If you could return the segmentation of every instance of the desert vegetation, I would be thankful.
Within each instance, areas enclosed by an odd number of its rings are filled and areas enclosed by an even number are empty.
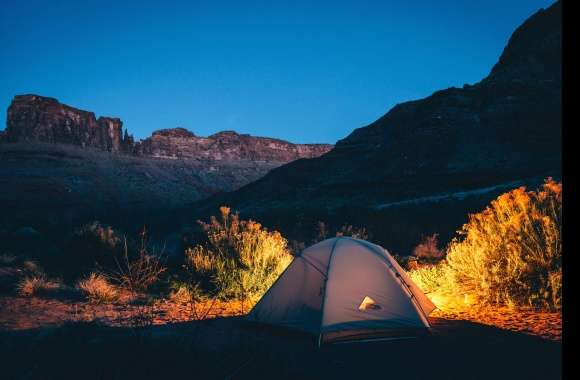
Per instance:
[[[324,240],[333,236],[339,237],[340,236],[346,236],[359,239],[368,240],[371,235],[365,227],[355,226],[354,225],[345,223],[333,229],[329,225],[329,224],[319,220],[316,224],[316,228],[314,237],[311,242],[314,243]]]
[[[182,235],[185,243],[182,256],[173,257],[169,263],[160,248],[150,243],[144,228],[135,239],[128,239],[123,232],[98,222],[87,223],[73,232],[67,246],[71,253],[78,253],[76,261],[67,262],[61,267],[70,275],[67,281],[56,280],[59,272],[42,269],[36,260],[5,252],[0,255],[0,266],[15,276],[9,289],[23,300],[54,295],[59,290],[85,301],[83,322],[99,318],[114,324],[141,326],[183,320],[199,320],[221,315],[237,315],[246,313],[287,267],[295,254],[309,245],[330,237],[343,236],[373,240],[368,228],[338,221],[333,226],[321,221],[311,224],[311,237],[306,240],[290,240],[252,220],[244,220],[224,205],[217,215],[196,224],[195,228]],[[507,307],[531,307],[548,311],[559,310],[561,306],[561,185],[549,179],[537,192],[519,188],[499,196],[484,211],[469,216],[469,220],[446,246],[439,241],[439,234],[429,231],[407,255],[392,254],[409,272],[414,281],[423,289],[441,310],[472,310],[471,315],[462,314],[461,318],[473,319]],[[474,313],[474,305],[489,308]],[[71,318],[77,320],[76,301],[69,301],[76,304]],[[64,299],[59,307],[68,308]],[[117,310],[110,314],[107,307]],[[550,321],[557,316],[549,315]]]
[[[144,228],[140,234],[140,243],[136,250],[130,251],[126,239],[124,239],[124,247],[121,259],[114,256],[115,265],[114,269],[103,271],[105,277],[122,287],[133,293],[144,292],[152,285],[158,281],[160,277],[167,269],[163,264],[163,255],[151,252],[147,242],[147,233]]]
[[[87,298],[90,302],[97,303],[109,303],[118,300],[119,296],[118,290],[112,285],[111,285],[103,275],[93,272],[87,277],[78,281],[77,287]]]
[[[459,307],[467,305],[490,305],[516,307],[529,307],[560,310],[562,299],[562,242],[561,237],[562,215],[562,185],[549,178],[538,191],[528,191],[522,187],[501,195],[482,212],[470,215],[469,220],[447,247],[445,258],[436,264],[428,264],[410,271],[410,276],[431,298],[441,308]],[[423,246],[418,246],[421,253],[425,250]]]
[[[190,282],[194,288],[201,287],[207,294],[212,294],[220,298],[233,298],[252,299],[259,298],[272,284],[292,260],[287,241],[278,231],[269,231],[260,224],[251,220],[240,220],[239,215],[231,213],[228,207],[220,207],[220,217],[211,217],[210,223],[199,222],[205,235],[206,241],[187,249],[185,255],[185,266],[190,276]]]
[[[62,285],[60,281],[47,279],[42,273],[38,275],[26,276],[19,281],[17,285],[17,291],[19,295],[27,297],[35,296],[41,294],[46,294],[52,291],[59,289]]]
[[[413,252],[413,256],[418,259],[431,262],[437,262],[444,257],[444,251],[439,248],[438,234],[437,233],[427,236],[414,248]]]

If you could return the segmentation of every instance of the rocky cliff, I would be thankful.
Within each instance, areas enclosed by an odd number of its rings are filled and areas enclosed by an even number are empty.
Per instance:
[[[139,154],[165,158],[201,158],[221,161],[226,160],[241,160],[287,162],[302,158],[312,158],[328,152],[333,145],[321,144],[293,144],[282,140],[252,136],[244,134],[239,134],[234,131],[225,131],[206,137],[199,137],[182,128],[157,130],[151,136],[136,145],[136,152]]]
[[[286,163],[300,158],[312,158],[327,152],[333,147],[328,144],[294,144],[276,139],[239,134],[233,131],[220,132],[208,137],[199,137],[182,128],[167,129],[156,131],[148,138],[135,143],[133,136],[128,134],[127,129],[123,132],[121,120],[117,118],[103,117],[96,119],[94,113],[81,110],[59,103],[56,99],[34,95],[16,95],[8,109],[7,127],[0,139],[10,142],[38,142],[68,144],[94,148],[111,152],[132,154],[162,158],[201,159],[206,160],[225,161],[248,160]]]
[[[30,226],[42,230],[62,229],[66,231],[88,221],[97,220],[129,228],[145,224],[167,225],[175,211],[198,200],[220,192],[233,191],[265,175],[268,171],[292,160],[320,155],[331,149],[332,145],[311,145],[293,144],[280,140],[242,135],[232,132],[221,132],[208,137],[199,137],[184,129],[179,128],[157,131],[149,138],[136,142],[122,127],[122,122],[118,118],[101,117],[96,119],[94,114],[59,103],[56,99],[32,95],[15,96],[8,110],[6,131],[0,133],[0,235],[3,229],[18,226]]]
[[[313,233],[317,220],[359,224],[372,230],[377,240],[396,249],[407,250],[424,234],[438,232],[446,239],[466,221],[467,213],[477,211],[500,193],[523,184],[535,186],[546,176],[558,177],[561,173],[561,4],[557,3],[547,9],[538,11],[514,32],[497,63],[486,78],[476,84],[439,91],[424,99],[399,104],[372,124],[356,130],[335,145],[334,149],[318,158],[293,162],[273,170],[263,178],[235,192],[195,206],[199,211],[205,207],[210,214],[220,204],[227,204],[247,215],[282,229],[290,237],[298,225]]]
[[[94,113],[81,110],[59,103],[56,99],[34,95],[16,95],[8,109],[7,120],[7,126],[4,139],[9,142],[36,142],[59,143],[78,145],[84,147],[92,147],[112,152],[130,152],[132,148],[132,143],[129,136],[122,133],[122,122],[119,118],[102,117],[96,118]]]

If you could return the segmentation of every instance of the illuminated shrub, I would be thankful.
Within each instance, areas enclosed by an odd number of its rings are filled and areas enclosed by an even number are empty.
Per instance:
[[[539,191],[527,191],[523,186],[496,198],[484,211],[470,216],[469,221],[459,232],[459,237],[455,238],[448,247],[446,259],[434,268],[421,268],[410,272],[411,277],[425,291],[447,300],[451,297],[456,300],[461,299],[482,304],[496,304],[553,308],[557,309],[561,307],[561,257],[562,253],[561,236],[562,186],[549,178]]]
[[[30,297],[40,295],[45,295],[50,292],[58,290],[62,287],[62,283],[59,281],[55,281],[49,280],[42,274],[38,275],[29,276],[25,277],[20,280],[17,285],[17,291],[19,295],[26,297]]]
[[[224,298],[256,298],[262,295],[273,283],[291,261],[292,257],[288,249],[286,240],[277,231],[268,231],[258,223],[251,220],[246,221],[240,220],[238,214],[231,214],[228,207],[220,207],[220,218],[212,217],[209,223],[199,222],[207,239],[204,244],[200,244],[186,250],[186,267],[192,275],[192,281],[202,284],[203,289]]]
[[[90,302],[99,304],[110,303],[118,300],[119,296],[117,289],[107,281],[107,279],[102,275],[95,273],[91,273],[88,277],[78,282],[77,287],[87,298]]]

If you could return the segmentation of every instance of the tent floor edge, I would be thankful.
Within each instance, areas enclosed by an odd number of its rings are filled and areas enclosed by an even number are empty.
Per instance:
[[[416,328],[383,329],[367,329],[347,330],[328,332],[321,334],[320,345],[354,341],[391,340],[395,340],[405,338],[421,338],[431,335],[430,328],[422,327]]]

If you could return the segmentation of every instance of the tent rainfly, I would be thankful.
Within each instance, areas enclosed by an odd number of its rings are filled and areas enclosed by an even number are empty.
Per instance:
[[[363,240],[346,237],[337,237],[322,241],[302,251],[254,307],[246,318],[251,321],[301,330],[318,336],[318,345],[329,342],[416,336],[429,331],[428,315],[435,309],[434,305],[384,248]]]

